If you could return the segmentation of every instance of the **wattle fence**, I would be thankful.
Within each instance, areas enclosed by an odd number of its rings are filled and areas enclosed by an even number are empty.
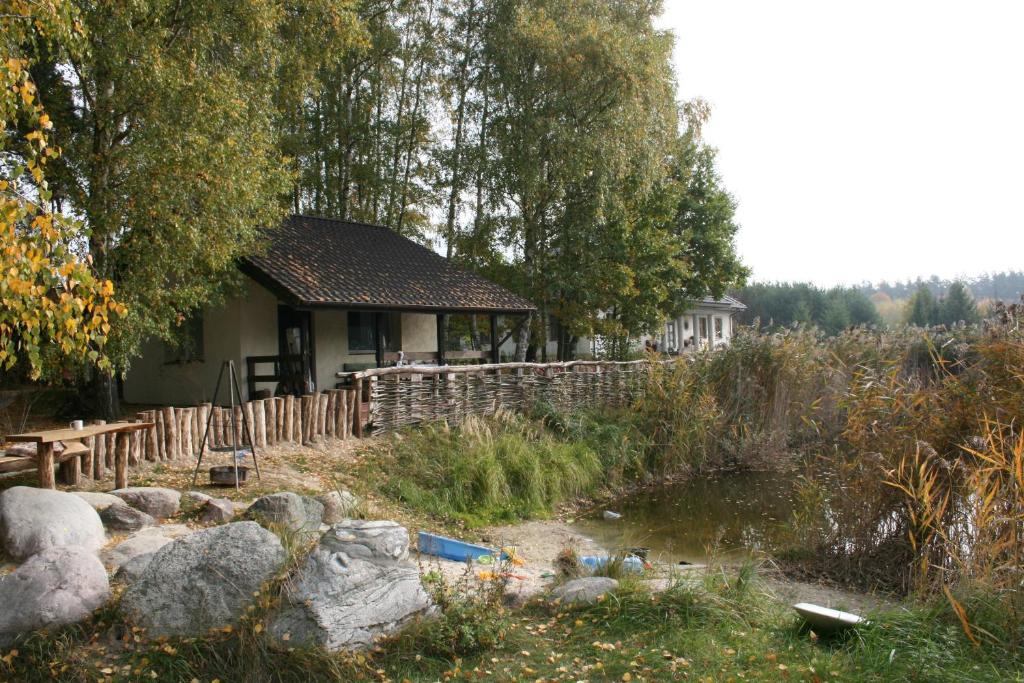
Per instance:
[[[455,425],[468,415],[489,415],[500,409],[523,411],[542,401],[562,411],[591,406],[624,406],[631,401],[649,370],[650,360],[629,362],[579,361],[560,363],[513,363],[460,366],[411,366],[380,368],[351,373],[338,373],[338,377],[368,401],[366,424],[373,433],[389,432],[405,426],[444,420]],[[357,425],[358,437],[362,432],[362,425]]]

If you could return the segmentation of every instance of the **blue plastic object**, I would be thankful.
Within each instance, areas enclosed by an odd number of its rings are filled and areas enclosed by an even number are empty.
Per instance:
[[[629,555],[622,559],[622,565],[625,570],[641,573],[644,569],[644,562],[640,557],[633,555]],[[592,569],[598,569],[605,566],[611,559],[607,556],[581,556],[580,560],[583,564]]]
[[[418,535],[418,546],[421,553],[437,556],[446,559],[463,562],[469,559],[475,560],[486,555],[492,557],[497,554],[497,550],[488,547],[472,544],[446,537],[421,531]]]

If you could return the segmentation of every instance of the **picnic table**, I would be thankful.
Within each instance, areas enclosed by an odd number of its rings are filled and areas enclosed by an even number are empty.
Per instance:
[[[62,468],[67,465],[72,479],[71,483],[77,483],[77,474],[80,470],[80,458],[91,451],[81,440],[86,438],[110,434],[116,434],[115,488],[127,488],[127,475],[129,444],[129,435],[134,432],[154,427],[154,422],[115,422],[107,424],[86,425],[81,429],[64,428],[11,435],[5,440],[14,443],[35,443],[37,447],[35,458],[40,487],[52,489],[56,486],[54,467],[55,463],[55,442],[65,442],[65,448],[59,456]]]

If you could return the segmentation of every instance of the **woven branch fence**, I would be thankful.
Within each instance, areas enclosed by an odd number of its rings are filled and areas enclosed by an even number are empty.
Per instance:
[[[515,363],[462,366],[412,366],[372,369],[355,373],[338,373],[338,377],[349,381],[362,396],[368,383],[369,411],[367,424],[374,433],[389,432],[409,425],[444,420],[455,425],[468,415],[490,415],[501,409],[525,412],[537,403],[545,402],[562,411],[593,406],[621,406],[629,404],[649,371],[649,360],[626,362],[580,361],[547,364]]]

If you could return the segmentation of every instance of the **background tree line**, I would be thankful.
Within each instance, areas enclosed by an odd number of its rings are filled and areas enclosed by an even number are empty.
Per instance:
[[[922,287],[927,288],[934,297],[945,297],[955,283],[964,286],[975,300],[1000,300],[1006,302],[1018,301],[1024,294],[1024,271],[1011,271],[990,273],[968,278],[946,279],[933,275],[926,279],[922,278],[891,283],[883,281],[876,284],[865,283],[857,287],[869,295],[876,293],[884,293],[892,299],[909,299]]]
[[[672,34],[653,28],[662,3],[651,0],[245,0],[144,0],[129,4],[63,3],[61,19],[71,31],[44,34],[22,2],[4,18],[25,28],[6,50],[23,53],[61,155],[51,161],[46,183],[49,210],[81,221],[81,236],[68,242],[100,278],[112,282],[128,312],[109,333],[105,349],[115,373],[126,368],[146,337],[173,340],[190,313],[229,294],[238,282],[236,260],[259,249],[266,232],[290,211],[380,223],[427,244],[531,298],[541,310],[518,337],[519,355],[534,356],[553,314],[566,330],[561,349],[581,334],[628,335],[648,330],[698,296],[721,294],[747,275],[734,252],[734,205],[714,167],[715,152],[700,139],[709,110],[701,102],[678,103],[671,64]],[[28,128],[13,119],[3,130],[10,152],[0,171],[9,174]],[[113,410],[113,373],[96,376]]]
[[[734,295],[748,307],[737,317],[742,324],[757,324],[764,329],[776,327],[789,327],[795,324],[812,325],[818,327],[830,335],[834,335],[851,326],[881,324],[881,318],[873,303],[862,290],[850,287],[820,288],[808,283],[754,283],[734,291]]]
[[[961,322],[971,324],[979,322],[982,315],[967,285],[959,281],[952,281],[940,297],[933,294],[932,288],[923,283],[919,284],[908,299],[894,309],[892,300],[882,292],[875,292],[870,296],[860,287],[836,287],[828,289],[820,288],[808,283],[753,283],[733,291],[734,295],[747,305],[747,309],[737,317],[742,324],[758,324],[762,329],[792,326],[796,324],[813,325],[830,335],[834,335],[851,326],[868,325],[884,325],[895,326],[907,324],[923,327],[939,325],[951,326]]]

